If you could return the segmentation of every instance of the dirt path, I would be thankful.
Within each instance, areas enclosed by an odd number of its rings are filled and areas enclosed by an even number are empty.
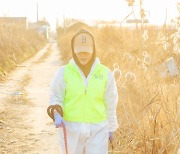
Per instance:
[[[56,41],[51,41],[45,48],[37,53],[34,57],[17,67],[17,69],[10,74],[7,79],[5,83],[0,83],[0,101],[1,99],[0,108],[0,153],[5,154],[5,153],[12,154],[28,153],[29,154],[59,154],[59,146],[57,130],[48,116],[46,110],[49,104],[48,105],[49,94],[48,96],[50,82],[55,72],[62,63],[60,63],[60,59],[57,47]]]

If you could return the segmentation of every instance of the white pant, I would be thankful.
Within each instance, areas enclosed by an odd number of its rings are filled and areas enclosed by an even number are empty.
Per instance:
[[[68,154],[108,154],[108,127],[107,122],[103,122],[98,124],[80,123],[70,122],[66,122],[67,142],[68,150]],[[61,154],[65,154],[64,138],[63,134],[63,130],[61,127],[59,130],[60,142],[60,146]]]

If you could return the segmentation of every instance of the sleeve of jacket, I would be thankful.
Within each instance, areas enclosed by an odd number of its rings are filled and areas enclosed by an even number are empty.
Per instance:
[[[50,88],[50,92],[48,93],[50,93],[49,98],[50,96],[49,103],[50,105],[54,105],[57,104],[61,106],[63,108],[64,97],[65,95],[65,90],[66,86],[64,78],[64,66],[62,66],[62,68],[61,66],[55,74],[51,82]]]
[[[108,80],[104,96],[104,100],[106,104],[107,116],[108,124],[109,128],[109,132],[111,132],[116,131],[118,127],[116,111],[118,99],[118,93],[116,84],[115,79],[112,72],[109,69]]]

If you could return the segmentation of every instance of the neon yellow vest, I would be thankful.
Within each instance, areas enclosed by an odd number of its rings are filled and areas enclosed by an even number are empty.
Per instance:
[[[85,87],[84,81],[75,65],[74,65],[70,63],[65,66],[65,68],[64,77],[66,85],[65,95],[64,102],[64,113],[63,115],[64,119],[68,121],[81,122],[96,123],[101,122],[106,120],[106,106],[104,100],[104,95],[106,86],[108,79],[108,68],[101,64],[97,64],[92,73],[89,79],[87,87]]]

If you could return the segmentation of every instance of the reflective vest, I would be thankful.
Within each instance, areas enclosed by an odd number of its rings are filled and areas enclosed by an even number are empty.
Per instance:
[[[85,86],[84,81],[78,70],[74,64],[68,63],[65,67],[64,77],[66,85],[65,95],[64,102],[64,113],[63,115],[64,119],[68,121],[81,122],[96,123],[101,122],[106,120],[106,106],[104,100],[104,95],[108,78],[108,68],[101,64],[97,64],[92,73],[89,79],[88,84],[89,85]]]

